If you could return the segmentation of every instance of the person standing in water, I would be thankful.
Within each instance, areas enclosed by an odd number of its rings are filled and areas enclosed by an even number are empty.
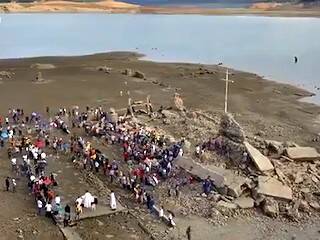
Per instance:
[[[297,63],[298,61],[298,57],[296,56],[294,56],[294,63]]]

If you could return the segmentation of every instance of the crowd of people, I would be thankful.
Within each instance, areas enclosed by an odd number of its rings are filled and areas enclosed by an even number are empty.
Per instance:
[[[12,175],[20,178],[25,177],[29,191],[33,194],[39,215],[44,215],[47,217],[52,219],[64,210],[65,214],[70,216],[70,206],[66,205],[64,209],[62,209],[61,198],[56,192],[55,188],[58,184],[55,173],[47,173],[47,155],[46,151],[50,151],[50,148],[54,149],[59,147],[59,142],[54,138],[50,140],[49,131],[50,133],[49,124],[39,113],[33,112],[29,115],[25,115],[24,111],[20,109],[10,109],[7,116],[3,119],[0,115],[0,133],[1,147],[7,147],[7,153],[10,160]],[[8,177],[4,180],[7,192],[11,188],[14,193],[17,183],[15,178]]]
[[[84,137],[76,136],[71,136],[71,151],[73,154],[73,161],[81,162],[84,168],[89,169],[97,173],[101,172],[108,178],[111,183],[118,183],[122,188],[132,192],[136,201],[146,205],[148,209],[153,210],[155,204],[155,200],[152,195],[152,191],[146,190],[157,186],[160,181],[164,180],[170,176],[172,172],[174,159],[183,155],[183,141],[169,145],[164,136],[157,133],[156,129],[144,127],[138,125],[120,118],[116,121],[100,108],[92,109],[88,108],[86,112],[80,113],[76,111],[72,112],[72,119],[73,127],[83,128],[87,137],[93,136],[102,139],[106,143],[112,145],[118,145],[122,153],[122,160],[111,160],[98,149],[93,147],[90,141],[86,141]],[[177,195],[179,186],[176,184],[175,188]],[[172,219],[172,226],[174,224]],[[127,168],[123,167],[124,164]]]
[[[116,120],[101,108],[91,109],[87,107],[86,111],[82,112],[76,107],[69,111],[64,108],[59,109],[57,114],[48,120],[36,112],[26,115],[22,109],[10,109],[8,115],[4,118],[0,117],[0,147],[4,147],[6,141],[8,145],[8,156],[11,162],[13,174],[27,177],[29,190],[34,194],[40,216],[45,210],[45,216],[52,217],[63,212],[65,225],[69,222],[71,208],[68,204],[62,209],[60,196],[56,194],[55,188],[58,184],[54,173],[47,174],[47,151],[52,151],[57,154],[71,152],[73,161],[79,161],[85,169],[89,169],[97,173],[103,173],[111,183],[115,183],[132,193],[136,201],[147,206],[150,211],[154,211],[155,200],[152,194],[152,189],[172,175],[174,164],[174,159],[183,155],[183,140],[179,142],[170,144],[157,130],[141,126],[131,121],[120,118]],[[93,147],[87,139],[93,136],[99,138],[107,144],[116,145],[121,149],[123,159],[111,160],[98,149]],[[75,201],[75,207],[76,219],[80,216],[83,207],[88,207],[88,202],[93,210],[97,203],[97,198],[90,198],[88,192]],[[71,134],[68,123],[74,128],[82,128],[86,133],[82,136],[76,136]],[[5,179],[6,188],[15,190],[16,180],[9,177]],[[116,201],[115,194],[113,191],[110,196],[110,209],[116,209]],[[57,137],[52,133],[52,129],[60,129],[67,137]],[[177,182],[174,187],[175,194],[179,196],[179,187],[181,183]],[[173,213],[169,212],[170,225],[174,226]],[[161,217],[165,216],[162,205],[157,214]],[[48,107],[46,110],[49,118],[50,111]]]

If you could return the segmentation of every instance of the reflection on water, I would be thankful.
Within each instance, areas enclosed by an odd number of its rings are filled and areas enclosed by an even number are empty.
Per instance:
[[[220,62],[228,66],[243,70],[257,73],[267,78],[289,83],[305,88],[319,94],[320,81],[318,73],[320,58],[320,19],[314,18],[292,18],[270,17],[240,16],[211,16],[189,15],[173,15],[87,14],[1,14],[2,21],[0,25],[0,58],[10,58],[55,55],[78,55],[110,51],[136,51],[146,54],[148,59],[160,61],[172,61],[204,63],[214,64]],[[311,99],[320,104],[319,95]],[[298,56],[298,63],[294,64],[294,56]]]

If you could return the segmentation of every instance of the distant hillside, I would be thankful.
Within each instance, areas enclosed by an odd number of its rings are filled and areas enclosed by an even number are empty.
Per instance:
[[[121,0],[124,2],[141,5],[143,6],[152,5],[189,5],[210,6],[210,4],[227,4],[248,3],[267,2],[286,2],[305,3],[309,3],[320,2],[320,0]],[[81,2],[96,2],[100,0],[72,0],[70,1]],[[16,2],[35,2],[32,0],[16,0]],[[0,3],[6,3],[11,2],[11,0],[0,0]]]
[[[123,0],[126,2],[132,3],[140,5],[202,5],[216,3],[229,3],[227,4],[234,3],[245,3],[266,2],[319,2],[320,0]]]

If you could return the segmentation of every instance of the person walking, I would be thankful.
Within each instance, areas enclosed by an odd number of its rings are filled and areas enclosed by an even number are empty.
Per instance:
[[[60,206],[61,200],[60,196],[57,194],[54,200],[55,204],[55,205]]]
[[[52,206],[50,202],[49,202],[45,205],[46,211],[46,212],[45,216],[49,218],[51,217]]]
[[[16,181],[13,177],[12,180],[12,191],[15,192],[16,190],[16,184],[17,186]]]
[[[190,240],[191,240],[191,226],[188,226],[186,230],[187,239]]]
[[[164,218],[164,210],[163,206],[161,206],[159,212],[159,218],[162,219]]]
[[[77,204],[76,207],[75,211],[76,217],[75,215],[75,220],[80,220],[80,215],[82,212],[82,208],[81,204]]]
[[[38,211],[38,215],[41,215],[43,206],[43,203],[40,198],[38,198],[37,203]]]
[[[64,209],[65,214],[64,215],[64,227],[68,226],[70,221],[71,215],[71,209],[69,205],[67,204]]]
[[[115,194],[112,190],[111,192],[110,197],[110,206],[113,211],[115,211],[117,207]]]
[[[10,178],[8,177],[6,177],[5,181],[6,191],[9,191],[10,185]]]
[[[53,220],[52,210],[52,206],[51,202],[47,202],[47,204],[45,206],[46,211],[45,215],[47,218],[51,218]]]
[[[17,168],[17,159],[16,158],[12,158],[11,160],[12,172],[16,172]]]

